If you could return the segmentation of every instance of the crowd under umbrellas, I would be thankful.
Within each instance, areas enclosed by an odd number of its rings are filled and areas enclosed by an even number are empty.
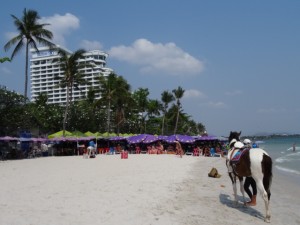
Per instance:
[[[169,154],[176,154],[175,149],[175,143],[177,142],[181,143],[183,149],[185,154],[192,154],[195,148],[196,147],[202,149],[202,154],[204,154],[204,148],[208,148],[217,147],[224,148],[226,141],[222,138],[215,136],[192,136],[180,134],[176,134],[167,136],[147,134],[133,134],[119,135],[107,133],[104,134],[88,132],[84,133],[78,132],[73,133],[71,132],[65,131],[65,136],[62,135],[62,131],[50,135],[46,138],[38,137],[22,138],[5,136],[0,138],[1,155],[3,155],[3,143],[9,143],[11,150],[13,145],[15,149],[20,149],[26,159],[33,150],[37,151],[39,150],[41,154],[38,156],[49,156],[82,155],[87,147],[90,141],[94,141],[96,144],[96,154],[117,154],[122,151],[126,151],[132,154],[146,153]],[[28,147],[25,152],[22,148],[22,144],[26,143]],[[42,150],[42,146],[47,147]]]

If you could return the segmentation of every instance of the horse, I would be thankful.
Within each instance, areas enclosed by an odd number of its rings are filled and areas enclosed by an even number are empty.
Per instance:
[[[235,199],[236,204],[237,202],[237,190],[236,183],[237,177],[240,181],[240,188],[244,199],[244,203],[246,203],[245,200],[243,184],[243,177],[248,177],[252,176],[256,183],[258,189],[264,201],[265,205],[265,212],[266,212],[264,221],[269,223],[271,218],[269,206],[270,198],[271,194],[270,190],[272,182],[272,159],[264,149],[258,148],[250,148],[246,149],[241,153],[238,161],[234,161],[232,160],[236,153],[241,149],[243,145],[240,141],[241,132],[231,131],[228,140],[230,147],[227,156],[226,161],[226,165],[228,169],[228,173],[230,178],[232,182]]]

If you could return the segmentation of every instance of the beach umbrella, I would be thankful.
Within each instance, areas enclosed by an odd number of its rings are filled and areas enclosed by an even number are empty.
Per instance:
[[[146,138],[147,134],[138,134],[140,135],[135,135],[128,138],[127,139],[127,140],[129,144],[133,144],[140,143]]]
[[[126,140],[126,137],[122,136],[117,136],[113,137],[110,137],[109,140],[112,141],[121,141]]]
[[[63,137],[63,130],[59,131],[55,133],[49,135],[48,138],[52,138]],[[67,137],[68,136],[72,136],[72,133],[66,130],[65,131],[65,136]]]
[[[106,138],[108,138],[118,136],[117,134],[113,132],[113,133],[106,132],[99,135]]]
[[[146,137],[142,142],[143,143],[152,143],[159,140],[158,137],[159,136],[151,135],[147,134]]]
[[[84,133],[80,131],[76,131],[72,132],[72,135],[70,136],[75,137],[84,137],[88,136]]]
[[[48,141],[48,138],[31,138],[31,141],[36,142],[44,142]]]
[[[182,135],[178,134],[177,136],[176,134],[177,141],[184,143],[194,143],[195,141],[195,140],[192,136],[186,135]]]
[[[51,138],[51,141],[55,141],[58,142],[62,141],[66,141],[66,137],[55,137]]]
[[[195,141],[195,140],[192,136],[186,135],[174,134],[176,135],[171,135],[166,137],[164,140],[169,143],[174,143],[176,141],[183,143],[194,143]]]
[[[218,140],[218,137],[217,136],[209,135],[205,135],[207,136],[203,136],[196,138],[196,140],[205,141]]]
[[[0,141],[16,141],[20,139],[16,137],[7,136],[3,136],[5,137],[0,137]]]
[[[91,136],[95,136],[95,134],[89,131],[88,131],[84,133],[84,136],[88,136],[86,137]]]

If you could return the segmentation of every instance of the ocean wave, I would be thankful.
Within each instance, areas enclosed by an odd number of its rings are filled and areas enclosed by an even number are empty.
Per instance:
[[[295,170],[286,168],[285,167],[277,166],[276,167],[276,168],[282,171],[291,173],[295,174],[300,175],[300,171]]]
[[[275,160],[277,163],[290,162],[295,161],[299,161],[300,159],[300,152],[296,152],[294,153],[290,153],[280,157]]]
[[[293,147],[289,147],[286,151],[293,151]],[[300,150],[300,147],[295,147],[295,150],[298,151]]]

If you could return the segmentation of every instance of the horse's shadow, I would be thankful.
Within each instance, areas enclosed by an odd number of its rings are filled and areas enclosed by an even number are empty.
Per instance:
[[[242,196],[238,196],[238,202],[237,204],[231,199],[229,195],[223,194],[221,193],[219,196],[220,202],[228,207],[236,209],[243,213],[245,213],[258,218],[263,219],[264,219],[264,216],[257,210],[252,207],[250,207],[244,206],[244,204],[240,202],[243,202],[243,198]]]

